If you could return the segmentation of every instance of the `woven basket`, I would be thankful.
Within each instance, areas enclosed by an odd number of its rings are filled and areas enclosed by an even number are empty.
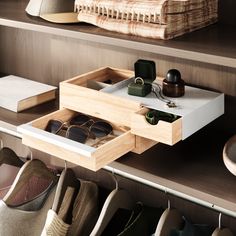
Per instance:
[[[149,0],[139,1],[121,0],[117,1],[113,0],[75,0],[75,10],[79,13],[78,16],[79,21],[89,23],[105,29],[122,33],[146,37],[161,39],[169,39],[206,26],[216,22],[218,17],[218,0]]]

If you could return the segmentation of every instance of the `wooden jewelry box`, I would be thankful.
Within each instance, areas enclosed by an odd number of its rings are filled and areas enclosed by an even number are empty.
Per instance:
[[[186,87],[185,97],[171,99],[177,104],[177,108],[168,108],[164,102],[159,100],[153,94],[149,94],[146,98],[133,96],[127,94],[127,85],[134,74],[132,71],[106,67],[73,78],[60,83],[60,110],[18,127],[18,131],[22,133],[22,141],[24,144],[62,159],[95,171],[115,160],[130,151],[138,153],[142,153],[158,142],[173,145],[179,141],[188,137],[224,113],[224,96],[223,94],[187,86]],[[108,121],[113,127],[115,138],[111,139],[95,148],[93,145],[84,144],[50,133],[44,130],[47,124],[50,119],[59,119],[63,121],[68,121],[76,112],[82,113]],[[146,121],[145,115],[149,109],[154,109],[178,115],[180,118],[171,123],[164,121],[159,121],[157,125],[152,125]]]

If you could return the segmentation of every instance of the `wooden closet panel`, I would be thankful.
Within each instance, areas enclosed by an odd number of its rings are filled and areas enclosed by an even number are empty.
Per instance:
[[[50,49],[49,38],[45,37],[43,34],[33,33],[29,31],[22,31],[18,29],[13,29],[9,28],[1,27],[0,40],[1,62],[1,72],[9,74],[14,74],[42,82],[46,82],[47,79],[50,72],[51,65],[51,60],[49,57],[50,54],[48,53]]]
[[[219,17],[220,23],[225,24],[236,25],[236,16],[235,12],[236,6],[236,1],[234,0],[219,0]]]
[[[0,71],[6,73],[13,73],[30,79],[55,85],[62,81],[79,74],[87,72],[103,66],[109,66],[133,70],[133,64],[137,59],[142,58],[156,61],[157,72],[159,76],[164,76],[170,68],[176,68],[180,70],[183,78],[187,83],[223,92],[232,96],[236,96],[236,69],[197,62],[139,51],[112,46],[64,37],[5,27],[0,27],[0,57],[1,61],[0,66]]]

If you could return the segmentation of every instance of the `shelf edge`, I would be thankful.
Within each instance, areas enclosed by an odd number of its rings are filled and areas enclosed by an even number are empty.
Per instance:
[[[17,131],[17,126],[7,123],[3,121],[0,121],[0,132],[1,132],[12,135],[13,136],[18,138],[22,138],[22,135],[18,132]]]

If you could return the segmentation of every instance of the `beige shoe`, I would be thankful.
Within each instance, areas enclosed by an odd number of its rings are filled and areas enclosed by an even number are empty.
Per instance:
[[[70,236],[86,236],[90,234],[98,218],[98,186],[94,183],[93,182],[80,180],[81,184],[80,190],[74,203],[74,205],[72,215],[73,215],[72,222],[67,235]]]
[[[52,209],[48,211],[47,218],[43,231],[41,236],[67,236],[65,235],[75,236],[79,235],[84,236],[89,235],[93,228],[97,220],[98,216],[98,188],[96,184],[89,181],[79,180],[76,177],[74,173],[71,169],[67,169],[62,172],[59,180],[56,192]]]

